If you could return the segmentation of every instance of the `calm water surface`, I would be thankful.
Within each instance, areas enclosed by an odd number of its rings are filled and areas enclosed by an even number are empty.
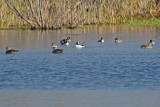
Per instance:
[[[94,26],[87,28],[81,28],[70,30],[65,29],[56,31],[0,31],[0,106],[5,107],[12,107],[13,105],[17,107],[27,106],[40,107],[107,107],[105,106],[114,107],[156,107],[160,106],[159,97],[160,99],[160,31],[160,27],[139,27],[117,26]],[[64,54],[52,54],[51,45],[52,41],[56,43],[58,47],[64,49]],[[9,55],[5,54],[5,46],[9,46],[12,48],[21,50],[19,54]],[[143,44],[147,44],[150,39],[156,40],[152,49],[142,49],[139,47]],[[72,40],[69,46],[61,46],[59,43],[60,40],[69,36],[70,36]],[[77,41],[86,43],[86,47],[82,49],[75,49],[75,43]],[[113,42],[116,36],[123,40],[123,42],[118,44]],[[98,43],[97,41],[103,35],[105,42],[103,43]]]

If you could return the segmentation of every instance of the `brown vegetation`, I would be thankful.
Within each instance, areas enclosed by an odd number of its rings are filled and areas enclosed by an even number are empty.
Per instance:
[[[160,18],[160,0],[0,0],[0,28],[4,27],[7,28],[12,28],[19,27],[26,28],[24,27],[30,28],[51,29],[58,29],[63,27],[74,28],[78,26],[78,25],[91,24],[99,24],[104,23],[111,24],[124,23],[128,20],[133,21],[131,20],[138,19],[149,19]]]

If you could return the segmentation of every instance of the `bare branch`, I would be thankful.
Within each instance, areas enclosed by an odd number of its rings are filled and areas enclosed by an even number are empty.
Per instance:
[[[30,24],[32,28],[36,27],[28,20],[18,11],[15,7],[9,0],[5,0],[6,3],[9,8],[13,11],[14,11],[14,14],[15,12],[17,16],[21,18],[29,24]]]

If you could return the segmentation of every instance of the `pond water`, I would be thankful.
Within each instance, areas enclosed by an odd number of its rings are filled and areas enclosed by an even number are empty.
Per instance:
[[[18,30],[17,31],[11,30],[6,30],[0,31],[0,106],[5,107],[14,107],[12,106],[21,107],[70,107],[107,107],[105,106],[114,107],[156,107],[160,106],[159,97],[160,99],[160,31],[160,27],[140,27],[118,26],[93,26],[86,28],[79,28],[71,30],[65,29],[54,31],[32,31],[28,30],[24,31]],[[64,54],[52,54],[51,42],[55,42],[58,46],[58,48],[64,49]],[[5,55],[5,46],[10,46],[11,48],[20,50],[20,54]],[[148,44],[149,39],[153,39],[155,42],[152,49],[141,49],[140,46],[144,44]],[[67,37],[70,36],[72,41],[69,46],[61,46],[59,41]],[[78,49],[74,46],[77,41],[86,43],[86,48]],[[114,43],[114,37],[118,37],[124,41],[121,43]],[[97,41],[103,35],[105,42],[103,43],[98,43]]]

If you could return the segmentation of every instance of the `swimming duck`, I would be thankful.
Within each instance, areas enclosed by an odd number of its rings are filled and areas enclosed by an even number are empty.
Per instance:
[[[65,39],[64,39],[60,41],[61,45],[65,45],[68,46],[69,44],[69,42]]]
[[[53,49],[57,49],[57,45],[54,44],[56,43],[52,43],[52,47]]]
[[[98,40],[98,42],[102,42],[103,44],[104,40],[102,36],[100,40]]]
[[[117,43],[119,43],[123,41],[121,40],[117,37],[114,39],[116,44]]]
[[[76,42],[76,46],[75,44],[76,48],[81,48],[86,46],[86,43],[85,45],[83,41],[83,44],[79,44],[79,42]]]
[[[141,45],[141,48],[152,48],[152,45]]]
[[[154,40],[149,40],[151,41],[147,44],[149,45],[153,45],[155,43]]]
[[[19,53],[19,50],[11,50],[11,48],[10,47],[6,47],[6,52],[4,53],[9,54],[14,54]]]
[[[155,42],[153,40],[149,40],[151,41],[147,44],[149,45],[141,45],[141,48],[152,48],[152,46]]]
[[[52,53],[63,53],[65,51],[62,49],[53,49]]]
[[[63,53],[64,52],[63,49],[57,49],[57,44],[56,46],[53,42],[52,45],[52,49],[53,49],[52,53]]]
[[[71,38],[69,37],[68,36],[66,40],[69,42],[71,42]]]

